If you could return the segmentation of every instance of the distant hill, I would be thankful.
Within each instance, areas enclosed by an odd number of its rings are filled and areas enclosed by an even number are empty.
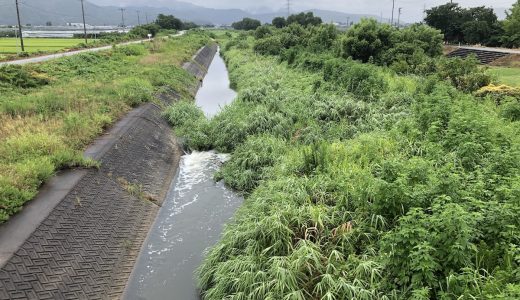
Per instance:
[[[203,7],[179,1],[169,0],[164,0],[157,2],[165,7],[125,7],[125,25],[138,25],[137,11],[140,11],[140,19],[142,23],[154,20],[159,13],[172,14],[186,21],[191,21],[201,24],[210,24],[219,25],[230,24],[245,17],[255,18],[265,23],[271,22],[274,17],[284,16],[284,13],[263,13],[255,14],[238,9],[215,9]],[[67,23],[81,23],[81,7],[79,1],[63,0],[22,0],[20,7],[22,24],[43,25],[50,21],[54,25],[63,25]],[[86,1],[85,6],[87,24],[95,25],[118,25],[122,23],[120,7],[96,5]],[[311,10],[326,22],[340,22],[345,23],[349,20],[356,22],[363,17],[379,17],[370,15],[348,14],[339,12],[322,10]],[[14,6],[4,4],[0,12],[0,25],[16,25],[16,12]]]

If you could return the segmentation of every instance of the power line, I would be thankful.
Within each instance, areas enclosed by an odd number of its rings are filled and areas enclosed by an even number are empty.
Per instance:
[[[17,15],[18,25],[20,40],[21,44],[21,48],[22,52],[25,52],[25,50],[23,38],[21,23],[20,17],[19,6],[18,0],[15,0],[16,6]]]
[[[88,43],[87,36],[86,23],[85,18],[84,1],[85,0],[81,0],[82,15],[83,23],[84,34],[85,44],[87,44]]]

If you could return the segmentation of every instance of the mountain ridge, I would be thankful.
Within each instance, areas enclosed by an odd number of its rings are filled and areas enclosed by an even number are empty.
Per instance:
[[[102,6],[85,1],[86,22],[91,25],[122,25],[122,20],[120,8],[124,8],[125,25],[138,25],[138,10],[141,23],[154,20],[159,13],[172,14],[186,21],[191,21],[200,24],[227,25],[246,17],[259,19],[263,23],[268,23],[278,16],[285,16],[284,12],[262,13],[256,14],[239,9],[220,9],[208,8],[180,1],[172,1],[168,0],[168,7],[146,6],[128,6],[124,7],[112,6]],[[22,24],[43,25],[50,21],[54,25],[64,25],[68,23],[82,23],[81,7],[78,1],[62,0],[47,0],[43,3],[39,0],[24,0],[20,6]],[[349,20],[356,22],[363,17],[378,17],[373,15],[351,14],[341,12],[315,9],[311,11],[322,18],[326,22],[340,22],[345,23]],[[0,25],[16,25],[16,11],[14,5],[4,7],[0,11]],[[166,3],[160,1],[156,3]]]

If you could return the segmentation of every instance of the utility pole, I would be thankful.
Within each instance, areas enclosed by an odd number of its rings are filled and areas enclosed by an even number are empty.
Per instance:
[[[19,35],[21,44],[21,48],[22,52],[25,52],[25,50],[23,38],[21,23],[20,16],[19,8],[19,4],[18,0],[15,0],[16,6],[17,15],[18,25]]]
[[[121,11],[122,21],[122,26],[124,29],[125,25],[124,14],[125,9],[123,8],[118,9]]]
[[[149,24],[148,17],[148,13],[146,12],[145,14],[146,24]]]
[[[383,23],[383,13],[381,10],[380,19],[380,23]]]
[[[291,3],[290,1],[292,0],[287,0],[287,14],[288,18],[290,15],[291,7]]]
[[[137,12],[138,25],[140,26],[141,25],[140,18],[140,11],[139,10],[135,12]]]
[[[397,26],[399,29],[400,25],[400,19],[402,11],[402,9],[403,8],[399,7],[398,12],[398,19]]]
[[[347,28],[351,27],[350,26],[350,17],[351,16],[347,17]]]
[[[394,23],[394,18],[395,4],[395,0],[393,0],[392,9],[391,20],[391,24],[393,27]]]
[[[82,13],[83,23],[84,34],[85,44],[89,43],[88,42],[87,38],[87,34],[85,18],[84,1],[85,0],[81,0]]]

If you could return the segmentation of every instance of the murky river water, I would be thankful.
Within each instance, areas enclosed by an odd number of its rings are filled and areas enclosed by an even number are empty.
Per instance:
[[[172,184],[166,200],[148,237],[130,280],[125,296],[126,299],[160,299],[183,300],[199,299],[194,272],[203,260],[203,251],[218,241],[224,224],[228,222],[242,202],[242,198],[224,187],[223,183],[214,183],[213,176],[223,162],[227,159],[227,155],[213,152],[194,152],[182,157],[178,173]],[[237,94],[229,88],[228,72],[223,61],[217,54],[197,95],[197,103],[210,118],[218,112],[220,107],[233,101]]]

